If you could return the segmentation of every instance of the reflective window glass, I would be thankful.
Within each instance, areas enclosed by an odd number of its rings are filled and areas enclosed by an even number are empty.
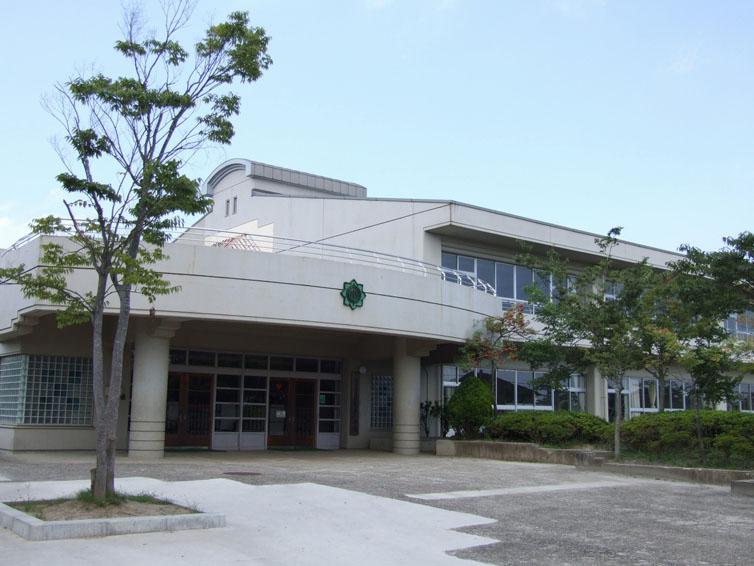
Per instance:
[[[497,405],[515,405],[515,392],[516,372],[512,370],[497,370]]]
[[[516,300],[527,300],[526,287],[532,284],[533,278],[532,269],[519,265],[515,266],[516,276]]]
[[[517,394],[517,405],[534,405],[534,391],[532,385],[533,376],[531,371],[517,371],[517,384],[516,388]]]

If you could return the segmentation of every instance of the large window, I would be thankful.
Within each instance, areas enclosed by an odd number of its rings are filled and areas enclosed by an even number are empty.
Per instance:
[[[392,430],[393,381],[392,376],[372,376],[371,383],[371,429],[376,430],[388,431]]]
[[[92,364],[90,358],[40,355],[14,355],[0,358],[0,423],[5,424],[78,425],[92,425]]]
[[[451,365],[442,365],[443,385],[443,399],[446,404],[457,386],[468,376],[476,375],[490,385],[496,404],[497,410],[504,411],[531,410],[560,410],[585,411],[586,395],[584,376],[574,375],[560,388],[555,390],[538,384],[538,380],[544,376],[544,372],[534,372],[522,370],[502,369],[496,370],[496,378],[493,382],[490,370],[480,368],[467,370]]]
[[[566,410],[576,412],[586,412],[586,395],[585,378],[581,375],[577,374],[570,376],[567,387],[555,390],[555,410]]]
[[[543,377],[544,373],[519,370],[497,369],[496,405],[499,410],[553,410],[553,392],[550,388],[536,385],[537,380]]]
[[[516,304],[526,304],[530,298],[527,289],[533,284],[541,290],[546,296],[550,296],[552,292],[552,283],[550,274],[534,271],[528,267],[511,263],[496,261],[448,252],[442,252],[442,267],[469,274],[470,278],[459,277],[453,274],[447,274],[446,279],[468,285],[473,285],[475,280],[482,281],[494,289],[496,295],[505,299],[503,303],[504,308],[509,308]]]
[[[631,415],[650,412],[659,412],[659,381],[654,378],[627,377],[625,381],[625,388],[628,394],[629,407]],[[688,399],[690,386],[683,381],[671,379],[666,382],[664,394],[664,409],[668,411],[684,410],[691,407]]]

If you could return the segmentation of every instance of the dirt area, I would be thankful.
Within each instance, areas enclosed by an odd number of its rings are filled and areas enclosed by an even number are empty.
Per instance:
[[[76,499],[63,500],[18,502],[7,504],[17,509],[42,520],[51,521],[142,516],[154,516],[196,513],[198,511],[168,503],[158,503],[127,500],[118,504],[100,506],[90,503],[82,502]]]

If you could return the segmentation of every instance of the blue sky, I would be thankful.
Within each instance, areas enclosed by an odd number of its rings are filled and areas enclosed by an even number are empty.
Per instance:
[[[197,157],[188,173],[202,178],[225,158],[244,157],[364,184],[373,197],[452,199],[598,233],[622,224],[625,239],[672,250],[685,241],[708,249],[719,248],[722,236],[753,229],[754,117],[754,2],[568,0],[476,1],[449,0],[227,1],[199,0],[187,38],[196,40],[211,19],[218,21],[231,10],[249,10],[255,23],[267,29],[274,65],[257,83],[236,89],[243,99],[233,144]],[[109,0],[65,2],[31,1],[6,4],[0,27],[5,81],[0,96],[4,185],[0,202],[0,247],[22,235],[32,217],[62,212],[54,176],[63,169],[49,140],[61,130],[40,104],[41,96],[79,70],[93,67],[115,75],[122,68],[112,47],[120,32],[121,5]],[[143,3],[146,14],[155,13],[154,1]]]

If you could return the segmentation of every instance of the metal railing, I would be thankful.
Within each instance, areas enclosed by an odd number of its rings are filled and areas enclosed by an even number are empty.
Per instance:
[[[436,277],[446,281],[476,289],[495,296],[495,287],[469,273],[405,257],[318,241],[307,241],[259,233],[251,233],[195,227],[186,229],[178,229],[168,230],[173,240],[166,246],[183,245],[205,246],[225,248],[262,253],[294,255],[304,257],[312,257],[355,264],[366,265],[429,277]],[[37,234],[28,234],[0,253],[0,257],[23,246],[38,236]],[[58,234],[64,237],[69,234]]]

